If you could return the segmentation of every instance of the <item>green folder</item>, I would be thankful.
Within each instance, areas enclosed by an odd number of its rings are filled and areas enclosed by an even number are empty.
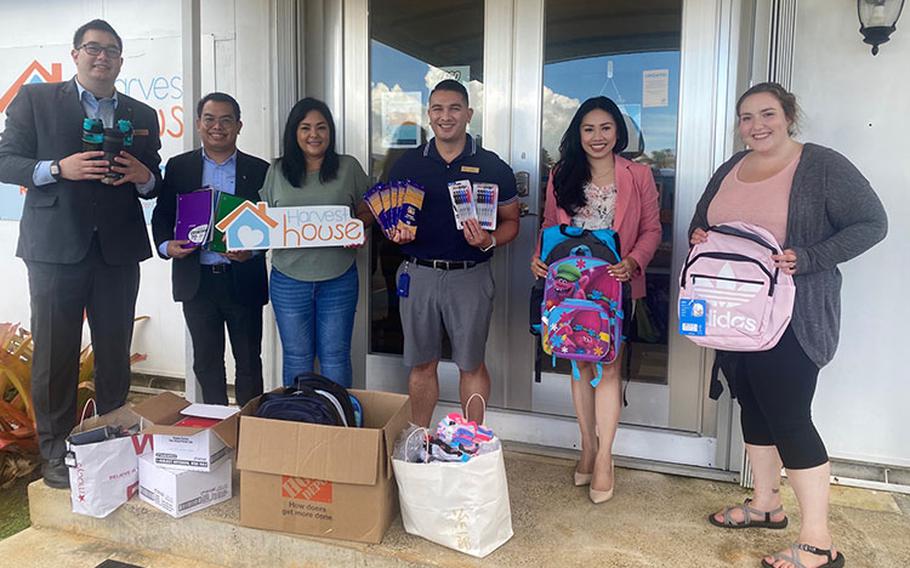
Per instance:
[[[247,200],[231,194],[219,192],[215,209],[215,225],[216,225]],[[209,250],[222,253],[227,252],[227,248],[224,238],[224,233],[215,227],[213,233],[212,241],[209,245]]]

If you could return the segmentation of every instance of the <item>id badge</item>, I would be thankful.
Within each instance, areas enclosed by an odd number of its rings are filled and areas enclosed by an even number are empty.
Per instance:
[[[406,267],[404,272],[401,273],[398,279],[397,288],[397,292],[398,296],[403,298],[407,298],[409,294],[410,276],[408,272]]]
[[[691,299],[679,299],[679,331],[681,335],[696,336],[704,336],[707,316],[707,304],[706,300]]]

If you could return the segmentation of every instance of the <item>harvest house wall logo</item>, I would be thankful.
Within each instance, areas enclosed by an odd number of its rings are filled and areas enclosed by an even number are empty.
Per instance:
[[[51,83],[60,82],[63,80],[61,63],[52,63],[49,70],[36,60],[33,60],[0,97],[0,113],[4,113],[23,85],[37,83]]]

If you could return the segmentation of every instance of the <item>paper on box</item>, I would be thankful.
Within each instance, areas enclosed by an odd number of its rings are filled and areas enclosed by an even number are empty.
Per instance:
[[[153,434],[153,455],[154,463],[159,466],[190,471],[210,471],[237,446],[237,433],[239,421],[239,410],[223,406],[192,404],[172,393],[166,392],[134,406],[134,411],[142,417],[143,434]],[[186,417],[188,411],[194,416],[200,416],[206,418],[217,418],[222,420],[209,428],[174,426],[177,422]]]
[[[200,472],[180,470],[156,466],[153,459],[148,453],[140,457],[139,468],[139,491],[140,499],[173,516],[178,518],[227,500],[232,497],[232,461],[230,457],[221,461],[211,472]]]

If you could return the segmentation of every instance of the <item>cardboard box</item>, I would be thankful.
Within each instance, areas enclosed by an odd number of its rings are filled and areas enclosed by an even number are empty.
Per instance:
[[[225,458],[210,472],[200,472],[180,470],[156,466],[150,453],[139,457],[139,498],[174,517],[178,518],[227,500],[232,497],[232,461],[230,457]]]
[[[396,437],[407,425],[411,415],[409,398],[404,395],[371,391],[351,390],[363,406],[365,422],[363,428],[347,428],[259,418],[254,415],[259,405],[259,398],[248,403],[241,412],[240,437],[237,465],[240,472],[241,525],[250,527],[378,544],[398,511],[397,486],[392,476],[391,455]]]
[[[172,393],[166,392],[146,400],[135,406],[133,410],[142,418],[142,434],[153,434],[153,457],[155,465],[181,470],[209,472],[237,446],[239,410],[231,407],[216,405],[192,404]],[[210,427],[174,426],[188,416],[219,419],[217,423]]]

